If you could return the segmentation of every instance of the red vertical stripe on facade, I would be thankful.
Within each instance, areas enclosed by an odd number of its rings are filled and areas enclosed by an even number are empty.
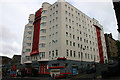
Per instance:
[[[40,73],[41,75],[41,70],[42,66],[40,64]]]
[[[47,63],[45,66],[45,73],[47,73]]]
[[[31,55],[39,53],[39,40],[40,28],[41,14],[42,9],[39,9],[35,14],[34,28],[33,44],[32,51],[30,54]]]
[[[96,28],[97,37],[98,47],[100,60],[101,63],[104,63],[103,52],[102,44],[101,40],[101,36],[99,27],[95,25],[94,25]]]
[[[44,73],[44,64],[43,66],[43,75]]]

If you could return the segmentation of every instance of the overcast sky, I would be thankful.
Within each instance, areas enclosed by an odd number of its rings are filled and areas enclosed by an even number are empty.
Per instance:
[[[28,21],[29,14],[34,14],[41,6],[43,2],[47,2],[52,4],[57,0],[0,0],[0,46],[3,46],[0,49],[0,56],[6,56],[11,57],[15,54],[19,54],[20,55],[22,51],[22,42],[23,38],[24,30],[25,25],[29,22]],[[68,2],[90,17],[93,18],[93,17],[99,21],[99,23],[103,25],[104,31],[106,33],[112,33],[114,39],[118,39],[118,34],[116,28],[117,30],[117,24],[115,14],[113,8],[112,0],[65,0]]]

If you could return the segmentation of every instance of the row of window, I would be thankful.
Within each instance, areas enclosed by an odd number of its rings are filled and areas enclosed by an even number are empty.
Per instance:
[[[92,36],[85,33],[85,31],[83,34],[81,30],[77,29],[77,31],[76,31],[78,34],[82,34],[86,37],[91,38],[97,40],[95,36],[95,38]],[[69,30],[75,32],[75,31],[74,27],[66,25],[66,29],[67,31],[69,27]],[[66,37],[68,34],[68,32],[66,32]],[[93,31],[90,32],[93,34]],[[89,32],[89,29],[88,30]]]
[[[46,29],[41,29],[40,32],[40,34],[46,33]]]
[[[27,40],[31,40],[31,37],[27,37]]]
[[[57,40],[51,40],[53,41],[49,42],[49,47],[55,44],[55,46],[58,41],[59,40]]]
[[[95,52],[95,50],[96,49],[88,46],[83,46],[82,44],[80,45],[79,43],[77,44],[74,42],[66,40],[66,45],[75,46],[73,47],[77,46],[79,48],[83,48],[85,51],[85,49],[90,50]],[[96,50],[97,52],[98,50],[99,49]]]
[[[57,22],[58,21],[58,17],[56,17],[56,18],[51,20],[50,23],[50,25],[56,21]]]
[[[26,49],[26,52],[30,52],[30,49]]]
[[[43,48],[47,45],[44,43],[40,43],[39,46],[39,48]]]
[[[59,13],[57,12],[59,11],[57,11],[53,12],[51,15],[50,13],[50,18],[51,18]]]
[[[40,52],[39,54],[40,58],[45,58],[45,52]]]
[[[76,52],[77,51],[68,50],[67,48],[66,52],[66,56],[70,57],[68,56],[72,57],[76,57],[79,56],[77,57],[81,58],[81,61],[85,55],[85,59],[89,59],[93,60],[93,55],[91,54],[92,55],[85,53],[83,56],[83,52],[79,53],[81,52],[78,52],[78,56]],[[97,60],[99,60],[99,56],[94,55],[94,59],[95,61],[97,56]]]
[[[46,40],[46,36],[40,36],[40,40]]]
[[[90,32],[88,33],[96,34],[96,33],[95,31],[94,33],[95,29],[94,27],[94,31],[91,30],[86,28],[83,26],[83,30]],[[75,28],[76,27],[70,26],[69,27],[66,23],[66,29],[69,30],[67,29],[72,30],[73,30],[74,32]],[[80,30],[81,26],[80,24],[76,23],[77,29],[76,28],[77,32]]]
[[[74,34],[73,36],[71,33],[66,32],[66,37],[69,37],[73,39],[77,39],[79,42],[79,40],[82,41],[84,40],[85,43],[89,43],[95,45],[95,42],[92,43],[92,41],[88,41],[87,39],[81,39],[83,38],[78,36],[76,38]],[[96,45],[97,47],[97,42]]]
[[[27,46],[31,46],[31,43],[26,43]]]
[[[71,7],[66,4],[65,3],[65,8],[70,11],[72,11],[73,14],[75,12],[77,16],[80,16],[80,12],[82,17],[82,18],[86,18],[84,14],[79,11],[75,10]],[[91,19],[90,21],[87,17],[87,21],[88,19],[91,24]],[[66,10],[65,13],[67,13]]]
[[[45,52],[40,52],[39,55],[36,55],[32,56],[32,60],[35,61],[33,60],[38,60],[42,58],[45,58]]]
[[[53,57],[51,58],[55,57],[58,57],[59,55],[58,50],[51,50],[53,51],[49,51],[49,57]]]
[[[58,32],[57,32],[50,34],[49,37],[50,39],[58,36]]]
[[[69,12],[65,11],[65,13],[68,17],[65,17],[65,20],[68,22],[69,21],[70,23],[74,24],[74,20],[75,22],[79,22],[80,23],[80,20],[82,24],[89,27],[91,23],[90,24],[89,23],[87,24],[86,21],[81,19],[80,17],[77,16],[75,17],[72,13],[69,13]],[[72,17],[72,19],[70,17]],[[69,19],[68,18],[69,17]],[[74,19],[75,18],[75,19]],[[76,20],[76,21],[75,21]]]
[[[50,9],[51,11],[55,9],[56,8],[58,8],[58,4],[57,4]]]
[[[53,30],[58,29],[58,24],[56,24],[56,25],[49,28],[49,31],[55,31]]]

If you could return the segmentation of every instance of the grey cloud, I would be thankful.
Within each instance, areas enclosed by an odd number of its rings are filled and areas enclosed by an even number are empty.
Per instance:
[[[16,33],[13,32],[9,29],[4,26],[0,26],[1,27],[0,32],[2,32],[0,37],[1,37],[2,40],[8,42],[17,41],[18,39],[18,35],[17,37]]]

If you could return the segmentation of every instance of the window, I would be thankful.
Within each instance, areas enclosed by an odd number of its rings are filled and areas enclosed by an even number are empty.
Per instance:
[[[45,16],[41,17],[41,20],[46,20],[47,18],[48,17]]]
[[[55,9],[55,6],[52,8]]]
[[[74,15],[72,13],[72,18],[74,18]]]
[[[70,41],[70,46],[72,46],[72,41]]]
[[[66,40],[66,45],[68,45],[68,40]]]
[[[58,55],[58,50],[56,50],[56,58]]]
[[[81,61],[83,58],[83,52],[81,52]]]
[[[70,39],[72,37],[70,33]]]
[[[27,40],[31,40],[31,37],[27,37]]]
[[[72,7],[71,10],[72,11],[73,11]]]
[[[79,37],[76,38],[79,40]]]
[[[27,46],[31,46],[31,43],[27,43]]]
[[[74,58],[76,56],[76,52],[74,50]]]
[[[67,14],[67,11],[64,12]]]
[[[78,52],[78,56],[80,59],[80,52]]]
[[[58,32],[56,32],[56,37],[58,34]]]
[[[29,21],[30,24],[33,24],[33,21]]]
[[[46,38],[46,36],[40,36],[40,40],[45,40]]]
[[[85,53],[85,57],[87,60],[87,53]]]
[[[82,45],[81,43],[81,47],[82,49]]]
[[[49,57],[51,57],[51,51],[49,51]]]
[[[32,31],[28,31],[28,34],[32,34]]]
[[[78,44],[78,49],[80,46],[80,44]]]
[[[72,50],[70,50],[70,55],[72,58]]]
[[[56,17],[56,22],[58,19],[58,17]]]
[[[45,58],[45,52],[41,52],[42,56],[42,58]]]
[[[89,58],[89,53],[88,55],[88,60]]]
[[[99,60],[99,56],[97,56],[97,60]]]
[[[55,63],[51,65],[53,66],[51,67],[59,66],[59,63]]]
[[[74,29],[73,27],[73,31],[74,33]]]
[[[87,50],[89,50],[89,46],[87,46]]]
[[[26,52],[30,52],[30,49],[26,49]]]
[[[67,7],[67,5],[65,4],[66,9]]]
[[[58,11],[56,11],[56,14],[58,14]]]
[[[75,42],[73,42],[73,46],[75,46]]]
[[[90,43],[91,45],[91,40]]]
[[[66,29],[68,29],[68,25],[66,25]]]
[[[58,28],[58,24],[56,24],[56,30]]]
[[[80,37],[80,41],[82,41],[82,37]]]
[[[49,38],[51,38],[51,35],[49,35]]]
[[[85,38],[84,41],[85,42],[86,42]]]
[[[39,46],[40,48],[45,47],[45,43],[40,43]]]
[[[68,57],[69,55],[69,50],[67,48],[66,53]]]
[[[56,6],[57,9],[58,5],[58,3]]]
[[[71,22],[71,19],[69,19],[69,22]]]
[[[45,33],[46,33],[46,29],[41,29],[40,32],[40,34]]]
[[[72,21],[72,24],[74,24],[74,21]]]
[[[92,53],[91,55],[91,59],[93,59]]]
[[[94,61],[96,61],[96,56],[94,54]]]
[[[53,25],[52,29],[53,27],[53,31],[55,27]]]
[[[68,37],[68,32],[66,32],[66,36]]]
[[[54,57],[54,51],[52,51],[52,57]]]
[[[47,13],[47,10],[43,10],[42,13],[43,14]]]
[[[71,26],[69,26],[70,31],[71,30]]]
[[[81,34],[82,34],[81,30],[80,33]]]
[[[67,8],[70,10],[70,7]]]
[[[73,35],[73,39],[75,39],[75,35]]]
[[[68,18],[66,16],[66,21],[68,21]]]

